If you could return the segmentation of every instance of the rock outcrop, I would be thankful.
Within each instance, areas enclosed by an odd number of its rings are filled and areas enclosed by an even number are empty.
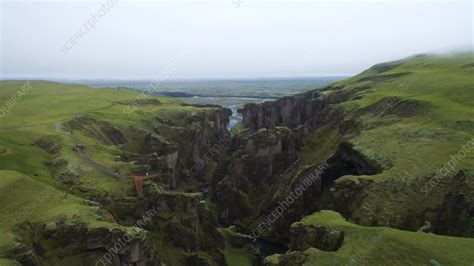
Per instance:
[[[67,122],[66,125],[69,129],[81,131],[85,134],[90,137],[95,138],[101,141],[105,144],[110,144],[117,145],[124,144],[127,140],[121,131],[115,126],[111,123],[107,121],[101,121],[91,117],[85,116],[81,116],[74,118]]]
[[[291,228],[291,237],[289,247],[290,251],[304,251],[311,247],[326,251],[334,251],[338,250],[341,246],[344,239],[344,232],[339,230],[335,230],[324,226],[315,226],[311,225],[309,226],[296,223]]]
[[[158,256],[148,242],[148,232],[138,228],[129,228],[117,226],[109,227],[93,227],[85,223],[60,220],[51,224],[40,224],[24,223],[18,226],[14,233],[14,238],[17,243],[15,247],[10,253],[11,258],[16,260],[25,265],[36,265],[42,263],[60,263],[67,260],[70,255],[81,258],[81,263],[93,265],[105,265],[109,264],[118,265],[160,265],[160,261]]]
[[[264,195],[269,192],[270,187],[280,173],[284,172],[296,159],[296,154],[300,144],[292,131],[286,128],[280,128],[271,130],[262,129],[255,133],[245,132],[234,137],[228,155],[232,159],[221,162],[225,165],[220,167],[224,171],[217,171],[214,177],[213,184],[213,199],[217,204],[218,217],[222,223],[228,224],[237,219],[254,214],[256,204],[254,195]]]

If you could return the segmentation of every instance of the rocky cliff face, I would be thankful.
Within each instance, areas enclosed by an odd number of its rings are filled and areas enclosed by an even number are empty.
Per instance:
[[[268,130],[264,129],[254,133],[248,132],[238,135],[233,138],[231,147],[227,154],[231,159],[222,162],[219,169],[214,176],[213,185],[213,199],[217,204],[218,217],[223,223],[228,224],[240,218],[243,218],[249,215],[254,215],[258,204],[255,200],[255,195],[264,195],[269,192],[270,184],[274,183],[279,174],[286,170],[296,159],[296,153],[300,144],[294,134],[286,128]]]
[[[279,99],[273,102],[266,102],[262,104],[246,104],[243,109],[239,110],[243,116],[243,125],[253,131],[263,128],[273,128],[277,126],[284,126],[292,129],[296,129],[305,135],[309,133],[315,128],[324,126],[340,116],[342,111],[335,104],[348,100],[355,96],[345,92],[340,92],[328,95],[323,92],[313,91]],[[338,89],[337,86],[332,89]]]
[[[299,156],[305,137],[321,128],[331,127],[342,133],[357,130],[357,122],[350,119],[345,121],[341,108],[335,104],[350,98],[345,92],[329,96],[313,91],[304,94],[283,98],[273,102],[267,102],[260,105],[254,104],[248,104],[240,111],[243,115],[243,123],[247,129],[233,137],[231,149],[228,154],[228,159],[214,176],[213,197],[217,204],[218,216],[222,222],[227,224],[246,217],[245,226],[256,221],[264,220],[293,189],[300,185],[303,181],[318,165],[313,166],[303,162]],[[278,220],[272,227],[275,233],[280,238],[288,238],[289,226],[303,215],[315,210],[312,201],[318,200],[322,193],[322,182],[319,180],[312,183],[305,194],[297,199],[286,211],[284,218]],[[334,155],[330,164],[331,172],[324,177],[324,183],[331,183],[345,171],[354,164],[359,164],[363,168],[363,159],[348,157],[345,164],[337,160],[344,156],[350,156],[349,151],[341,148],[340,152]]]
[[[210,108],[203,106],[196,106],[197,112],[185,113],[179,121],[171,123],[158,120],[151,120],[144,123],[148,127],[140,129],[125,129],[128,133],[129,138],[135,141],[137,149],[133,150],[135,154],[131,154],[125,151],[122,155],[122,160],[127,161],[135,161],[135,166],[134,172],[159,172],[167,175],[162,178],[167,180],[167,185],[172,189],[178,188],[181,184],[186,183],[191,180],[198,180],[202,183],[207,183],[209,175],[212,175],[212,167],[220,158],[220,151],[217,149],[224,149],[223,144],[229,142],[230,135],[227,129],[227,125],[229,121],[230,110],[216,107]]]
[[[79,178],[79,174],[66,176],[67,170],[73,170],[68,161],[62,162],[62,139],[46,136],[37,140],[36,145],[54,156],[51,161],[63,183],[77,187],[87,198],[101,203],[120,224],[133,224],[138,221],[152,208],[158,213],[143,227],[154,232],[150,241],[153,246],[160,242],[187,252],[209,252],[213,260],[225,265],[225,259],[222,252],[225,247],[223,237],[217,230],[217,221],[214,213],[200,202],[206,197],[201,193],[186,193],[180,191],[206,191],[215,166],[223,157],[230,142],[230,135],[227,129],[230,114],[228,109],[212,106],[194,106],[190,111],[176,110],[175,119],[166,120],[158,116],[148,117],[135,126],[117,125],[111,122],[89,117],[77,117],[65,124],[65,132],[73,138],[80,134],[108,145],[114,145],[121,151],[116,164],[120,165],[116,170],[100,162],[96,163],[110,170],[113,177],[117,178],[113,173],[120,171],[120,175],[130,175],[160,172],[159,178],[145,181],[143,185],[146,197],[138,200],[131,178],[127,189],[112,194],[96,192],[93,187],[84,188]],[[142,243],[132,244],[127,250],[135,252],[131,255],[124,254],[118,259],[114,258],[113,265],[149,265]],[[94,252],[107,247],[104,243],[90,239],[84,239],[98,247]],[[79,225],[70,225],[68,230],[82,230]],[[110,239],[111,237],[94,232],[99,238]],[[84,247],[81,252],[89,253],[88,247]],[[186,261],[190,263],[194,260],[191,256]],[[139,252],[140,260],[132,259],[137,257]],[[85,150],[90,150],[86,145]]]
[[[196,178],[204,181],[212,170],[208,167],[220,159],[218,154],[213,154],[212,148],[230,139],[230,135],[226,127],[229,122],[230,110],[214,106],[194,106],[192,111],[183,112],[176,110],[178,117],[174,120],[165,120],[157,116],[141,121],[140,126],[120,126],[107,121],[101,120],[87,116],[81,116],[73,118],[65,124],[66,130],[77,131],[104,144],[119,146],[123,151],[120,160],[124,162],[133,162],[135,167],[124,170],[131,174],[143,174],[147,172],[160,172],[167,177],[169,188],[176,189],[180,182],[184,182],[191,178]],[[39,146],[48,144],[47,139],[38,141]]]
[[[18,226],[13,236],[16,242],[15,248],[10,251],[11,258],[16,260],[24,265],[55,264],[67,263],[68,257],[73,256],[81,258],[82,263],[93,265],[99,264],[128,265],[160,265],[160,261],[158,256],[149,243],[148,232],[139,228],[132,229],[116,226],[112,228],[100,227],[95,228],[83,223],[78,223],[60,220],[52,224],[37,224],[25,223]]]
[[[295,128],[299,127],[308,128],[305,130],[310,130],[317,121],[316,114],[321,114],[321,111],[328,107],[326,103],[317,99],[320,95],[316,92],[295,96],[282,98],[274,102],[268,102],[261,104],[248,104],[240,111],[243,116],[243,124],[248,128],[255,131],[261,128],[272,128],[276,126],[285,126],[289,128]]]
[[[428,102],[389,97],[360,108],[347,104],[359,101],[378,84],[404,76],[408,74],[376,78],[355,79],[354,84],[329,86],[319,91],[314,91],[261,104],[248,104],[240,111],[243,115],[243,123],[247,131],[242,131],[235,136],[226,166],[215,178],[213,194],[218,206],[218,216],[223,222],[239,224],[250,232],[260,223],[270,224],[265,230],[265,238],[284,243],[293,237],[290,225],[304,216],[322,209],[336,210],[358,224],[370,226],[390,226],[415,232],[426,221],[430,221],[434,232],[441,234],[468,236],[472,230],[472,223],[468,222],[472,208],[470,188],[460,189],[468,185],[465,172],[451,175],[436,187],[436,193],[427,196],[420,193],[420,188],[430,180],[428,175],[411,172],[410,183],[392,178],[381,181],[366,176],[387,176],[383,173],[394,167],[397,160],[389,157],[383,158],[367,148],[362,149],[360,143],[381,142],[384,140],[357,137],[382,127],[429,115],[431,106]],[[284,214],[273,222],[269,222],[287,196],[300,186],[323,160],[327,165],[319,179],[307,187],[301,196],[295,197],[289,207],[285,207]],[[446,210],[447,206],[453,206],[455,201],[459,207],[455,212]],[[315,146],[322,150],[311,150],[311,143],[318,142],[324,143]],[[284,135],[292,137],[283,137],[284,141],[274,141]],[[456,184],[464,185],[448,186],[449,180]],[[287,135],[282,134],[281,128],[286,128]],[[283,149],[285,141],[292,144]],[[408,204],[411,199],[420,204]],[[400,204],[412,207],[402,208]],[[393,150],[384,150],[388,154]],[[462,232],[454,228],[463,228]],[[382,194],[391,195],[384,198]]]
[[[341,230],[335,230],[324,226],[304,225],[296,223],[291,228],[291,237],[289,247],[289,251],[303,251],[311,247],[328,252],[337,250],[341,247],[344,240],[344,232]]]

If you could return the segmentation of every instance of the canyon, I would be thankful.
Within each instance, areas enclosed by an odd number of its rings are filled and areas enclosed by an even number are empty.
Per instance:
[[[0,127],[0,199],[5,208],[1,211],[0,264],[15,265],[329,265],[350,264],[377,265],[381,260],[396,257],[400,265],[439,263],[449,265],[469,265],[474,259],[471,251],[474,246],[474,154],[468,152],[425,194],[422,189],[462,146],[470,143],[474,133],[471,54],[451,57],[418,56],[377,65],[351,78],[299,94],[259,104],[251,103],[238,110],[243,120],[229,130],[231,110],[220,106],[183,103],[175,99],[152,94],[137,101],[137,92],[121,89],[93,89],[82,86],[39,81],[30,81],[31,91],[18,106],[19,116],[7,116]],[[135,175],[147,176],[157,174],[156,178],[143,181],[143,197],[139,197],[131,177]],[[21,88],[21,81],[0,82],[3,88]],[[42,110],[40,106],[48,99],[54,99],[48,108],[55,111]],[[73,97],[59,96],[66,89]]]

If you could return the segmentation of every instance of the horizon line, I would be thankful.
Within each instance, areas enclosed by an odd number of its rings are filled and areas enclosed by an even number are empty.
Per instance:
[[[0,81],[28,80],[60,81],[147,81],[160,80],[160,82],[185,81],[208,81],[213,80],[217,81],[222,80],[252,80],[275,79],[289,79],[302,78],[300,79],[309,78],[320,78],[343,77],[348,77],[353,76],[358,74],[352,74],[344,73],[342,74],[314,75],[275,76],[248,77],[210,77],[188,78],[172,78],[168,79],[158,78],[56,78],[34,77],[0,77]]]

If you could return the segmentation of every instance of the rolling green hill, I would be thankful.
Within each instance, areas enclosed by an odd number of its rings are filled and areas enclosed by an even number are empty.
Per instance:
[[[133,180],[127,176],[149,172],[161,172],[158,182],[145,182],[146,194],[156,194],[164,200],[188,200],[188,194],[177,190],[172,196],[161,192],[160,188],[169,188],[183,173],[176,157],[180,155],[181,163],[192,166],[193,143],[199,138],[203,145],[213,145],[209,143],[225,125],[226,115],[220,122],[220,108],[185,105],[173,99],[119,89],[94,89],[83,86],[42,81],[0,81],[0,102],[4,103],[0,127],[0,192],[1,209],[0,256],[12,262],[17,261],[24,264],[58,265],[63,263],[94,264],[108,248],[152,207],[153,203],[137,198]],[[177,247],[179,257],[173,258],[152,256],[156,247],[162,247],[160,254],[174,245],[163,234],[156,238],[147,236],[140,244],[139,255],[129,255],[149,261],[181,260],[187,255]],[[155,226],[170,226],[156,218],[145,226],[149,229]],[[69,237],[86,240],[89,246],[67,241]],[[178,216],[185,210],[172,209],[166,211]],[[130,262],[125,249],[120,260]],[[21,95],[14,98],[14,105],[6,104],[15,95]],[[186,219],[198,219],[195,212],[191,217]],[[69,230],[71,235],[63,234],[62,230]],[[188,206],[197,212],[197,205]],[[110,240],[103,244],[101,237]],[[51,241],[49,234],[57,234]],[[63,250],[57,245],[64,245]]]

